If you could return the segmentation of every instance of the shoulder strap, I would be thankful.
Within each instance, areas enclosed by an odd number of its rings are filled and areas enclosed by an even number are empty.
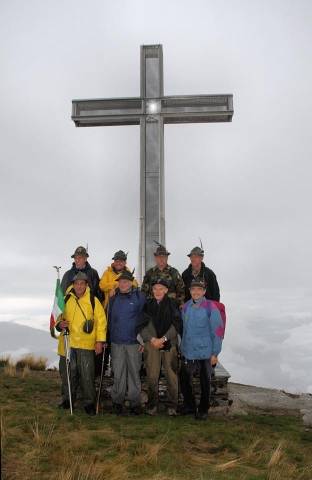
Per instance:
[[[74,288],[72,287],[71,289],[66,295],[64,299],[64,300],[65,305],[71,296],[71,292],[72,293],[74,292]]]
[[[90,300],[92,308],[93,313],[94,313],[95,305],[95,298],[94,294],[90,291]],[[64,299],[64,300],[65,305],[71,296],[71,293],[75,292],[73,287],[67,294]],[[86,317],[77,298],[75,297],[77,304],[82,313],[84,317],[85,319]]]
[[[90,291],[90,300],[92,308],[93,313],[94,313],[95,305],[95,294],[94,296],[93,292]]]

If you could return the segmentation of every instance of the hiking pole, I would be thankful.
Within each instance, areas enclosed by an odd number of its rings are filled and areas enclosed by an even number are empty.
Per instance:
[[[99,412],[100,401],[102,386],[104,373],[105,355],[105,349],[106,351],[105,344],[104,343],[103,349],[102,360],[101,371],[99,388],[98,393],[96,407],[96,414],[100,413]]]
[[[72,401],[71,389],[70,376],[70,351],[68,343],[68,339],[69,331],[67,327],[64,332],[64,343],[65,351],[66,365],[66,369],[68,388],[69,398],[70,408],[70,412],[71,416],[73,414]]]

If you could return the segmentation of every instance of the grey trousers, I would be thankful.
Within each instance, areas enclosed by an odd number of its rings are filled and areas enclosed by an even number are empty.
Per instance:
[[[71,348],[70,359],[70,364],[71,386],[73,403],[76,400],[78,385],[82,393],[82,397],[84,406],[95,404],[95,399],[96,395],[95,388],[95,354],[94,350],[90,350]]]
[[[111,394],[113,403],[119,404],[123,404],[128,386],[128,397],[130,402],[130,406],[133,407],[140,405],[141,401],[140,397],[141,391],[140,371],[141,365],[141,353],[138,352],[139,344],[117,344],[111,343],[111,355],[112,367],[114,375],[114,381]]]

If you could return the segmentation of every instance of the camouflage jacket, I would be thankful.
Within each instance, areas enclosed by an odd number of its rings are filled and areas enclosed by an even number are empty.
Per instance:
[[[153,267],[146,272],[141,288],[141,291],[145,294],[147,298],[152,298],[152,283],[157,280],[161,278],[165,279],[169,282],[168,295],[169,297],[175,299],[178,305],[184,304],[185,290],[184,283],[182,278],[178,270],[168,264],[162,272],[157,266]]]

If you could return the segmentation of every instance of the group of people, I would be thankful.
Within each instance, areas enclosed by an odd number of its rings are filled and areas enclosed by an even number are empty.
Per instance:
[[[212,370],[218,361],[225,329],[225,307],[220,301],[220,293],[216,275],[203,263],[204,253],[202,247],[194,247],[188,255],[191,263],[181,276],[178,270],[168,264],[169,253],[164,246],[158,245],[154,253],[155,265],[146,272],[141,288],[128,267],[126,253],[120,250],[114,254],[111,265],[105,270],[101,278],[88,262],[89,254],[83,246],[77,247],[73,255],[73,266],[63,276],[61,286],[64,294],[65,308],[57,320],[56,329],[60,332],[58,350],[60,358],[59,369],[62,382],[62,402],[59,407],[66,409],[70,408],[70,400],[75,403],[78,388],[80,388],[85,411],[90,415],[95,415],[95,357],[104,354],[103,348],[109,346],[113,375],[113,384],[111,393],[113,412],[119,415],[125,412],[125,397],[129,400],[130,414],[137,415],[143,413],[141,401],[141,382],[140,373],[143,359],[146,372],[148,401],[143,412],[155,416],[158,411],[158,391],[160,372],[163,371],[166,379],[168,396],[167,415],[189,414],[200,420],[206,420],[210,403],[210,386]],[[64,334],[68,334],[70,349],[70,385],[68,385],[64,344]],[[193,377],[199,373],[201,392],[200,401],[197,406],[193,388]],[[179,384],[183,397],[183,405],[178,407]]]

